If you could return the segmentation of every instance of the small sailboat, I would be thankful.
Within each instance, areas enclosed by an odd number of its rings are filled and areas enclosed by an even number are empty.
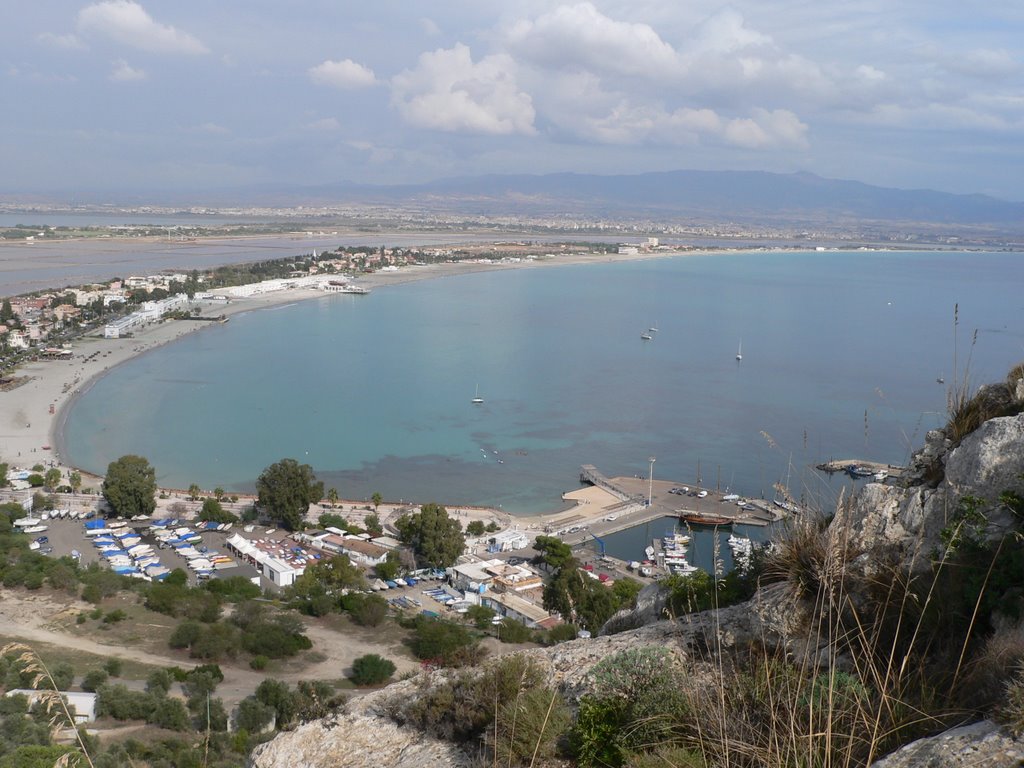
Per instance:
[[[653,334],[658,332],[659,328],[658,329],[657,324],[654,325],[648,329],[648,333],[649,333]]]
[[[481,404],[484,402],[483,398],[479,394],[479,386],[477,383],[475,394],[471,401],[472,404]]]
[[[641,339],[645,341],[649,341],[653,338],[652,334],[648,333],[649,332],[645,332],[641,334]]]
[[[941,374],[936,378],[936,382],[940,384],[944,384],[945,380],[944,378]]]
[[[739,342],[738,350],[736,354],[735,358],[738,362],[742,360],[742,341]]]

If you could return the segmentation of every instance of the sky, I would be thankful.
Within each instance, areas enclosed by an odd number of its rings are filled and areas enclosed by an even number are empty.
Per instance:
[[[71,191],[205,190],[280,184],[317,185],[346,181],[387,185],[493,173],[631,173],[682,169],[805,172],[885,186],[986,194],[1024,202],[1024,2],[993,0],[980,4],[935,0],[715,0],[551,2],[474,0],[293,0],[287,3],[264,0],[44,0],[0,0],[0,193],[11,195]]]

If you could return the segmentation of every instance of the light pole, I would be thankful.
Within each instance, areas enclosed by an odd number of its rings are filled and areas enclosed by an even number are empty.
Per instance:
[[[657,457],[650,456],[648,460],[650,464],[649,485],[648,506],[652,505],[653,499],[653,467]]]

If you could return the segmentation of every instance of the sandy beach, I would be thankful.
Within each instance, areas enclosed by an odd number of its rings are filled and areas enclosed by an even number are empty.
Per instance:
[[[13,376],[25,382],[0,393],[0,459],[11,467],[30,468],[36,464],[59,467],[66,472],[72,469],[59,454],[63,424],[76,397],[90,388],[98,378],[128,360],[209,326],[209,321],[168,320],[139,329],[131,339],[107,339],[93,335],[75,340],[71,360],[42,360],[22,366]],[[484,271],[542,268],[552,266],[648,259],[684,255],[676,252],[658,252],[628,255],[616,254],[587,255],[571,254],[511,263],[462,262],[403,267],[398,272],[379,272],[359,276],[357,283],[372,290],[383,289],[388,286]],[[203,314],[233,316],[246,312],[317,298],[330,300],[323,292],[313,289],[299,289],[232,300],[229,304],[202,305]]]

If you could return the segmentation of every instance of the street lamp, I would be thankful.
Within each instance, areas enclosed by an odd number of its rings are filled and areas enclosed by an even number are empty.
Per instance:
[[[648,460],[650,464],[649,485],[648,506],[652,505],[653,499],[653,467],[657,457],[651,456]]]

